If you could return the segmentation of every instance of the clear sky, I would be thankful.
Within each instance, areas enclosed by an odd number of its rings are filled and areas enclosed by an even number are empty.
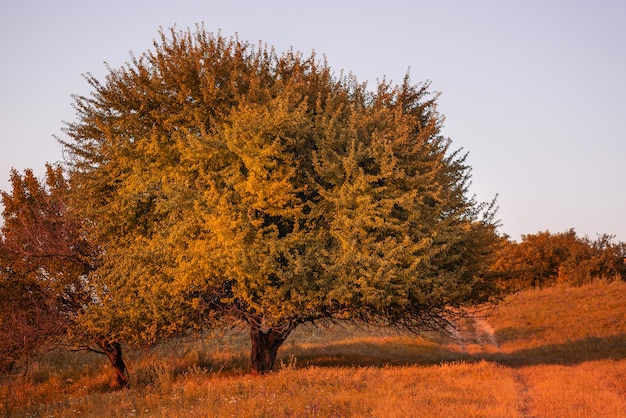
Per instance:
[[[472,191],[483,202],[498,194],[500,230],[515,239],[540,231],[562,232],[570,228],[593,239],[604,232],[626,242],[626,0],[530,0],[520,1],[324,0],[308,1],[118,0],[100,1],[78,0],[0,0],[0,189],[8,190],[9,170],[31,168],[41,174],[45,163],[62,160],[61,148],[52,135],[61,135],[62,121],[74,121],[71,95],[90,93],[82,74],[89,72],[101,79],[106,73],[105,62],[115,69],[129,60],[129,51],[139,55],[151,47],[160,27],[194,28],[196,23],[204,22],[205,29],[255,43],[262,41],[282,52],[291,47],[307,54],[314,50],[325,57],[337,74],[342,69],[373,85],[383,77],[399,83],[409,69],[413,82],[431,80],[431,89],[441,92],[438,109],[447,117],[443,134],[452,138],[454,146],[468,151],[473,173]]]

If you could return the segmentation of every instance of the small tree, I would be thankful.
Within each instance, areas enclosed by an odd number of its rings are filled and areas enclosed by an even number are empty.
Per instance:
[[[439,134],[443,119],[436,111],[436,96],[430,95],[427,84],[412,85],[407,77],[400,86],[381,81],[373,93],[350,77],[334,77],[327,64],[291,51],[281,56],[261,45],[257,47],[198,29],[194,32],[164,32],[154,48],[120,69],[110,70],[104,84],[88,75],[92,96],[76,98],[77,120],[67,126],[64,144],[71,158],[75,195],[88,229],[104,250],[92,278],[100,296],[81,321],[131,344],[149,343],[195,327],[213,326],[222,321],[247,325],[252,340],[252,370],[261,373],[271,370],[279,347],[299,324],[316,321],[350,321],[395,327],[412,331],[443,327],[464,306],[491,301],[497,295],[495,282],[486,274],[497,239],[491,210],[467,196],[469,170],[463,154],[450,148],[450,141]]]
[[[50,308],[48,303],[50,299],[46,289],[41,287],[39,283],[16,273],[6,266],[5,255],[1,246],[0,248],[0,257],[1,261],[0,280],[0,373],[10,372],[20,360],[28,359],[50,345],[62,332],[63,319],[59,312]]]
[[[0,348],[6,369],[18,360],[58,346],[70,333],[73,337],[72,342],[77,347],[106,354],[116,371],[118,384],[126,386],[125,370],[118,344],[109,341],[101,335],[88,340],[76,327],[76,317],[90,303],[92,295],[87,276],[93,270],[97,247],[88,241],[81,232],[82,226],[68,203],[69,187],[61,167],[46,165],[45,183],[41,184],[30,169],[21,176],[16,170],[11,173],[12,193],[2,192],[3,214],[4,219],[0,237],[0,272],[2,309],[0,313]],[[89,343],[96,344],[99,348],[95,350]]]

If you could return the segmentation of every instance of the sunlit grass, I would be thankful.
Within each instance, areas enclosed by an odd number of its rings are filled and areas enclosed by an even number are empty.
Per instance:
[[[626,310],[626,283],[622,281],[610,282],[601,281],[581,287],[559,287],[523,292],[512,298],[489,319],[496,330],[495,335],[505,356],[501,356],[502,363],[513,367],[526,399],[524,403],[530,415],[540,417],[626,417]]]
[[[496,330],[495,336],[502,351],[515,356],[519,361],[569,363],[608,358],[613,359],[626,359],[626,282],[621,281],[609,282],[600,281],[593,284],[580,287],[555,287],[534,291],[530,290],[519,293],[502,306],[489,319]]]
[[[93,416],[121,417],[138,416],[161,417],[363,417],[526,417],[626,416],[626,282],[601,282],[579,288],[553,288],[523,292],[507,301],[489,319],[498,344],[492,345],[477,321],[468,320],[463,326],[470,338],[463,343],[442,337],[428,339],[398,334],[388,330],[342,327],[318,328],[306,327],[296,330],[280,350],[274,373],[258,377],[249,376],[249,342],[246,334],[230,331],[208,336],[196,336],[163,344],[148,350],[128,351],[127,361],[131,374],[131,389],[116,391],[109,387],[111,377],[104,357],[89,353],[54,352],[31,361],[27,375],[0,378],[0,414],[8,417],[49,416],[62,417]]]
[[[611,360],[603,360],[583,363],[575,366],[547,365],[530,366],[520,371],[523,375],[529,388],[529,396],[532,400],[533,411],[537,417],[626,417],[626,360],[615,361]]]
[[[24,404],[21,413],[25,415],[41,415],[61,417],[84,416],[107,416],[116,417],[140,415],[151,416],[269,417],[284,416],[318,416],[322,417],[341,416],[361,417],[454,416],[457,411],[464,411],[464,416],[515,416],[516,388],[509,371],[496,364],[487,362],[469,363],[461,362],[434,366],[370,367],[309,367],[302,369],[285,368],[265,377],[238,376],[218,377],[199,371],[186,373],[175,379],[157,379],[149,386],[122,391],[64,394],[54,399],[41,399]]]

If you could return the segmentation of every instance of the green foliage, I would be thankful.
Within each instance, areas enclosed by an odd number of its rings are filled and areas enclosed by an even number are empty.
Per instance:
[[[440,135],[442,120],[427,84],[412,85],[408,77],[398,86],[382,81],[372,93],[352,77],[335,77],[325,62],[290,51],[279,56],[274,50],[208,33],[201,26],[195,31],[162,33],[154,48],[120,69],[110,69],[105,82],[86,76],[93,90],[89,97],[76,96],[77,121],[67,125],[64,144],[71,158],[75,206],[88,221],[85,229],[104,250],[92,278],[100,299],[82,319],[84,325],[132,344],[150,343],[191,328],[211,326],[218,320],[241,322],[263,333],[273,329],[279,342],[299,324],[319,320],[350,320],[418,330],[437,326],[461,306],[491,301],[496,293],[495,282],[486,273],[498,242],[490,208],[466,196],[470,170],[463,154],[450,148],[450,141]]]
[[[563,233],[552,233],[548,231],[525,235],[520,243],[508,242],[499,253],[494,268],[499,276],[508,278],[508,285],[516,289],[549,286],[558,283],[566,283],[576,285],[586,284],[596,279],[610,279],[626,277],[626,267],[624,263],[626,245],[622,243],[615,243],[610,235],[599,236],[594,242],[587,237],[578,237],[573,229]]]

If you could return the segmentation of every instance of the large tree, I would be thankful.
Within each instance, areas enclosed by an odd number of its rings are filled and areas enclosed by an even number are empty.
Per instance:
[[[314,321],[353,321],[418,331],[442,326],[464,306],[491,301],[497,293],[494,281],[486,273],[497,238],[490,210],[467,195],[470,172],[464,158],[440,132],[443,121],[428,83],[413,85],[407,77],[400,86],[381,81],[372,92],[352,77],[334,75],[323,60],[291,51],[280,55],[271,49],[212,34],[199,27],[194,31],[161,33],[152,50],[109,72],[103,83],[87,74],[92,95],[75,97],[77,119],[66,127],[67,138],[61,139],[70,157],[76,202],[94,239],[104,247],[93,281],[99,284],[99,304],[94,304],[82,322],[132,344],[149,343],[191,328],[213,326],[224,321],[247,325],[252,340],[252,372],[264,372],[272,368],[278,348],[297,325]]]
[[[39,181],[29,168],[22,175],[13,169],[10,177],[12,188],[10,192],[2,192],[3,222],[0,233],[0,369],[8,370],[19,360],[69,343],[73,349],[84,349],[106,354],[116,374],[116,384],[123,386],[127,385],[126,371],[119,342],[109,340],[103,333],[87,335],[82,332],[76,320],[81,311],[92,302],[92,291],[87,279],[90,272],[94,270],[98,252],[98,246],[89,241],[82,232],[82,221],[69,204],[69,185],[60,166],[46,165],[45,181]]]

